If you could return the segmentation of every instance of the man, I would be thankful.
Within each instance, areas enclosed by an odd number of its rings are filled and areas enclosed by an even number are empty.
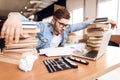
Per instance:
[[[65,44],[68,33],[69,33],[80,30],[86,28],[89,24],[94,22],[94,20],[93,19],[85,21],[81,23],[74,24],[68,25],[68,24],[70,17],[70,12],[69,14],[68,10],[64,9],[58,9],[54,14],[51,23],[37,22],[37,24],[36,24],[40,29],[40,31],[37,36],[39,39],[39,43],[37,47],[37,49],[40,49],[49,47],[53,47],[64,46],[64,44]],[[12,43],[14,37],[17,44],[18,40],[19,42],[19,37],[24,37],[23,33],[22,32],[22,21],[28,21],[27,19],[18,13],[11,13],[8,15],[8,19],[5,22],[2,29],[1,33],[1,37],[4,38],[5,38],[6,44],[11,43]],[[113,28],[117,25],[116,24],[114,21],[110,20],[109,20],[110,25],[111,23],[111,28]]]

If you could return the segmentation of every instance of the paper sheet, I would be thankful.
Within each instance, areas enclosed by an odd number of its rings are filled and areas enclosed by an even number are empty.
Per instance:
[[[58,47],[56,48],[48,48],[42,49],[40,50],[40,54],[45,54],[47,56],[60,56],[67,55],[71,55],[73,51],[73,49],[69,47]]]

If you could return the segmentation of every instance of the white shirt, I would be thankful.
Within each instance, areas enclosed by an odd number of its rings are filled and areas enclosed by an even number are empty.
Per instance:
[[[53,38],[51,42],[50,47],[58,47],[58,46],[60,43],[62,39],[62,36],[60,35],[53,35]]]

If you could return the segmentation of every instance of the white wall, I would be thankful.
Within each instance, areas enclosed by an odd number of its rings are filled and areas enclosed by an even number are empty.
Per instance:
[[[91,18],[95,18],[97,14],[97,0],[85,0],[85,4],[84,15],[85,19],[86,17]]]
[[[77,21],[83,21],[85,18],[93,18],[96,17],[96,15],[97,13],[96,12],[97,12],[97,4],[96,3],[97,3],[97,0],[67,0],[67,4],[66,4],[67,9],[69,10],[70,12],[74,10],[79,9],[79,8],[83,8],[83,11],[80,12],[80,13],[78,13],[79,14],[79,16],[77,15],[77,18],[75,18]],[[83,36],[83,30],[81,30],[76,32],[77,35],[82,35]],[[71,22],[74,23],[73,19],[74,20],[74,18],[73,17]],[[80,16],[82,14],[82,17]],[[81,18],[82,20],[79,20]],[[72,15],[73,16],[73,15]],[[77,18],[78,18],[78,19]]]
[[[89,17],[87,18],[92,18],[96,17],[97,13],[97,0],[67,0],[67,5],[66,6],[69,11],[71,11],[75,9],[82,8],[84,8],[84,14],[83,18]]]

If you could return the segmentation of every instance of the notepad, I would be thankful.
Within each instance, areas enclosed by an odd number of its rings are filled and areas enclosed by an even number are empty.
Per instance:
[[[40,54],[45,54],[47,56],[58,56],[71,55],[73,51],[73,49],[69,47],[59,47],[55,48],[48,48],[42,49],[40,50]]]

